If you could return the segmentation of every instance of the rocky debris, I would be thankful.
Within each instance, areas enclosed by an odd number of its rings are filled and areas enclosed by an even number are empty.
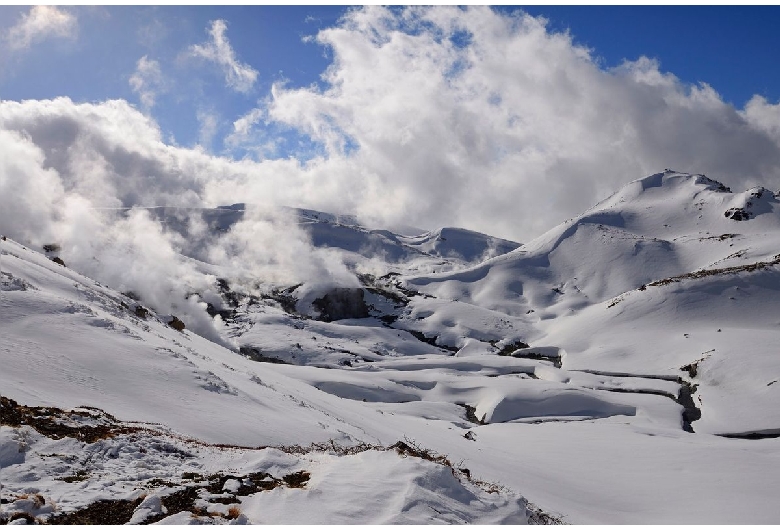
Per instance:
[[[33,407],[21,405],[9,398],[0,396],[0,425],[6,425],[12,427],[19,427],[23,425],[28,425],[43,435],[53,439],[60,439],[64,437],[75,438],[83,442],[90,443],[118,435],[137,431],[138,428],[121,424],[112,416],[100,410],[83,407],[75,410],[67,411],[53,407]]]
[[[56,515],[50,518],[47,522],[50,524],[88,524],[111,525],[125,524],[130,520],[137,506],[141,503],[141,498],[134,500],[99,500],[82,509],[72,512]]]
[[[82,509],[53,516],[47,522],[51,524],[119,524],[136,523],[151,524],[180,512],[190,512],[196,517],[217,517],[228,520],[235,519],[241,514],[236,506],[231,506],[224,511],[207,511],[198,505],[198,501],[207,498],[210,503],[228,505],[239,504],[241,497],[281,487],[294,488],[304,488],[310,479],[310,473],[306,471],[298,471],[284,476],[280,479],[262,471],[246,475],[216,474],[206,477],[193,473],[184,473],[181,478],[182,482],[195,482],[165,496],[152,495],[146,498],[142,497],[134,500],[99,500]]]

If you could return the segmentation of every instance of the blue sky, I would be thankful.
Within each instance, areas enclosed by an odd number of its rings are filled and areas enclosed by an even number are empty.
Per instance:
[[[188,147],[200,141],[207,150],[239,157],[248,154],[241,149],[229,151],[222,141],[230,133],[233,122],[267,97],[274,82],[285,82],[288,87],[302,87],[318,83],[324,87],[320,76],[333,59],[329,49],[308,39],[321,29],[336,25],[346,8],[329,6],[147,7],[68,8],[77,19],[72,36],[43,38],[0,58],[0,99],[41,99],[67,96],[78,102],[121,98],[140,106],[140,100],[129,81],[141,56],[157,62],[165,81],[156,91],[154,107],[148,110],[171,140]],[[726,101],[740,108],[756,93],[775,103],[780,99],[780,70],[776,53],[780,46],[780,7],[706,7],[534,6],[522,8],[531,15],[547,17],[551,31],[569,31],[575,43],[589,47],[603,69],[643,56],[659,59],[661,71],[670,72],[686,83],[708,82]],[[208,30],[215,19],[227,22],[226,36],[239,62],[257,71],[256,82],[245,92],[227,89],[218,68],[187,55],[191,46],[206,43]],[[285,149],[312,148],[305,139],[286,128],[269,126],[267,134],[289,139],[273,156],[285,156]],[[5,33],[29,11],[28,7],[0,7],[0,31]],[[513,12],[518,8],[499,7],[498,12]]]

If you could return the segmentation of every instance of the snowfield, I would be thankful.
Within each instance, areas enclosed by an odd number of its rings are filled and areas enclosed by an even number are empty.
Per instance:
[[[38,248],[10,238],[0,241],[0,518],[13,522],[210,523],[635,523],[768,524],[780,519],[780,438],[780,197],[761,187],[737,193],[703,176],[667,171],[632,182],[591,209],[524,245],[457,228],[398,233],[362,226],[355,218],[296,209],[286,211],[325,260],[336,256],[353,275],[289,283],[248,277],[242,267],[209,260],[207,241],[240,228],[251,207],[242,204],[213,210],[149,209],[151,218],[184,240],[181,259],[201,275],[186,298],[164,308],[148,297],[100,283],[67,266],[82,261],[70,249]]]

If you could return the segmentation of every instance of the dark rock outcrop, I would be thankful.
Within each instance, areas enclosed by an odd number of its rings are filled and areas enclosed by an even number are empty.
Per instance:
[[[312,304],[315,309],[320,313],[319,320],[329,322],[337,320],[366,318],[370,316],[368,307],[364,299],[364,291],[360,288],[335,288],[330,291],[320,298],[314,300]]]

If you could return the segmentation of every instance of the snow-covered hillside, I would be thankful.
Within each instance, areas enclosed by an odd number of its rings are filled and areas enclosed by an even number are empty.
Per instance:
[[[198,292],[179,302],[176,318],[139,294],[117,291],[68,268],[68,254],[8,239],[0,242],[0,412],[0,473],[4,517],[86,522],[105,502],[124,515],[113,522],[373,522],[770,523],[778,520],[776,468],[780,458],[780,318],[780,203],[776,194],[759,187],[738,194],[703,176],[666,171],[631,183],[580,216],[523,245],[452,227],[412,235],[367,228],[353,218],[305,210],[288,210],[317,250],[339,258],[355,276],[289,283],[258,277],[251,281],[226,261],[210,261],[204,240],[234,231],[248,210],[242,205],[196,212],[155,208],[151,216],[184,239],[181,249],[189,266],[203,276]]]

